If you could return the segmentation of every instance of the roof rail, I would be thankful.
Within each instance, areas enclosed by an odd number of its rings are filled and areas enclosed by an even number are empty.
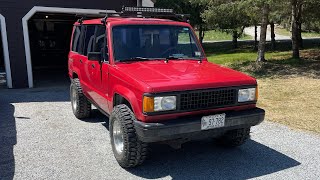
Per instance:
[[[75,16],[79,18],[77,21],[78,23],[82,23],[84,20],[88,20],[96,18],[103,18],[107,16],[114,16],[118,15],[119,17],[119,13],[114,10],[107,10],[104,12],[100,12],[96,14],[76,14]]]

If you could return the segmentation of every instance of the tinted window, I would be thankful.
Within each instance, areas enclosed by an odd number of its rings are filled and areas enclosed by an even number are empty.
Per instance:
[[[164,59],[172,56],[177,58],[192,59],[197,59],[203,56],[201,48],[197,44],[195,39],[196,37],[193,33],[190,28],[181,26],[153,25],[127,25],[123,26],[118,26],[114,27],[112,32],[113,36],[113,46],[115,58],[118,61],[131,59],[135,57],[141,57],[150,59],[150,60],[159,58]]]
[[[101,25],[98,25],[96,31],[96,36],[94,41],[95,41],[93,48],[93,52],[102,52],[103,48],[105,48],[106,40],[106,27]]]
[[[80,36],[81,38],[81,27],[79,26],[75,26],[74,32],[73,34],[72,47],[72,51],[77,52],[79,52],[79,47],[81,39]]]
[[[94,39],[95,32],[96,26],[92,25],[87,25],[85,29],[86,29],[84,44],[83,55],[87,56],[88,52],[92,52],[93,51]]]

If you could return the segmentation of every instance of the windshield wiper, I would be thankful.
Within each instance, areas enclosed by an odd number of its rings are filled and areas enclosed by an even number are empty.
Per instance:
[[[170,60],[180,60],[184,58],[180,57],[170,56],[166,58],[165,58],[167,62]]]
[[[120,62],[124,62],[137,61],[146,61],[150,60],[150,59],[142,57],[135,57],[131,58],[122,60],[120,60]]]
[[[166,61],[173,60],[195,60],[200,61],[203,59],[201,58],[187,57],[180,57],[170,56],[166,58]]]
[[[169,60],[175,60],[184,59],[181,57],[170,56],[165,59]]]

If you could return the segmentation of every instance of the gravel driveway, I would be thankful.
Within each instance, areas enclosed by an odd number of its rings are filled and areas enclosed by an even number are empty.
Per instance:
[[[80,121],[73,116],[69,100],[68,86],[49,89],[0,90],[0,179],[115,179],[241,179],[320,179],[320,135],[290,129],[281,125],[266,122],[252,129],[252,140],[240,148],[232,149],[225,149],[217,146],[213,143],[203,142],[186,143],[181,150],[174,150],[164,145],[153,145],[151,155],[144,165],[135,169],[125,170],[119,167],[113,156],[110,144],[108,128],[105,122],[109,120],[95,110],[92,118],[85,121]]]

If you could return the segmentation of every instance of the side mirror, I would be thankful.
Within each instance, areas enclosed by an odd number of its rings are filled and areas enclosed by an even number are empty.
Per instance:
[[[89,52],[88,55],[88,60],[93,61],[97,61],[101,62],[103,60],[102,53],[100,52]]]

